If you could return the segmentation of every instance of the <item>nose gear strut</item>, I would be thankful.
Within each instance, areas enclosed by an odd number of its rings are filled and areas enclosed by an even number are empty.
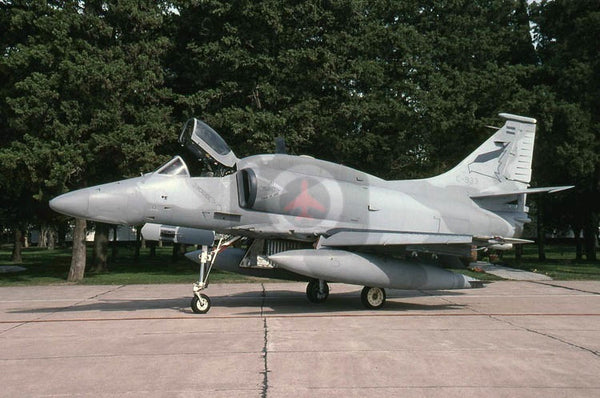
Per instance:
[[[240,238],[238,237],[234,237],[223,244],[223,238],[220,238],[216,248],[210,251],[208,245],[202,245],[202,249],[199,255],[200,265],[199,280],[193,284],[193,293],[194,295],[191,301],[191,308],[194,313],[201,314],[207,313],[212,305],[209,297],[200,292],[208,287],[208,279],[214,263],[218,254],[222,248],[230,245]]]

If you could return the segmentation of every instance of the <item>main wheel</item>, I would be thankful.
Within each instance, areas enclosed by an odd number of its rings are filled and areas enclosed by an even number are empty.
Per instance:
[[[361,294],[361,300],[364,306],[369,309],[379,309],[383,307],[385,303],[386,299],[386,294],[384,288],[370,287],[363,287]]]
[[[306,291],[307,296],[310,302],[315,303],[321,303],[325,301],[328,297],[329,293],[329,288],[327,283],[323,281],[323,289],[321,292],[319,281],[315,279],[310,281],[307,286]]]
[[[191,308],[193,312],[199,314],[203,314],[208,312],[211,306],[211,302],[208,296],[204,294],[200,294],[200,298],[199,299],[196,295],[192,298],[191,303]]]

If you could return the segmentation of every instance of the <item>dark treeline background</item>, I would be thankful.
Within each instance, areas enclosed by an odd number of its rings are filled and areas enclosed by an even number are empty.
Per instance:
[[[540,230],[572,228],[577,238],[582,230],[586,240],[576,239],[578,258],[594,259],[600,202],[600,4],[597,0],[528,2],[524,0],[389,0],[357,1],[221,0],[23,1],[1,0],[0,5],[0,130],[0,226],[13,232],[16,240],[29,225],[53,232],[63,220],[49,210],[48,200],[65,191],[145,173],[181,150],[175,142],[185,119],[194,116],[205,120],[221,134],[239,156],[274,150],[274,136],[284,136],[290,153],[305,154],[349,165],[388,179],[424,178],[446,170],[462,159],[492,133],[485,125],[499,125],[498,112],[514,113],[538,118],[533,186],[575,184],[576,189],[530,203]]]

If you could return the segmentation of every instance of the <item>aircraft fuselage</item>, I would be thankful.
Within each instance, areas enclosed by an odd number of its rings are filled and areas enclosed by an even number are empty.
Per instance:
[[[187,173],[177,174],[155,172],[139,177],[76,191],[61,196],[53,201],[53,207],[60,209],[62,204],[69,205],[72,215],[103,222],[136,225],[147,223],[157,223],[213,230],[218,232],[245,236],[268,235],[303,240],[312,240],[332,229],[411,231],[415,232],[482,235],[515,236],[519,231],[503,217],[480,207],[470,198],[464,188],[438,187],[428,180],[386,181],[348,167],[311,158],[285,155],[259,155],[239,160],[237,172],[221,177],[190,177]],[[73,214],[73,203],[79,203],[77,214]]]

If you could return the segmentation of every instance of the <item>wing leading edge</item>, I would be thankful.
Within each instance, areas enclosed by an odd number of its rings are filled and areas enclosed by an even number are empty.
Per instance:
[[[446,255],[464,257],[472,257],[475,247],[487,247],[505,250],[516,244],[532,243],[532,241],[523,239],[494,236],[475,236],[463,234],[422,233],[416,232],[390,231],[351,230],[331,230],[327,236],[321,236],[315,248],[342,248],[346,247],[367,248],[386,247],[392,249],[392,253],[395,247],[404,252],[409,251],[435,253],[439,255]]]

